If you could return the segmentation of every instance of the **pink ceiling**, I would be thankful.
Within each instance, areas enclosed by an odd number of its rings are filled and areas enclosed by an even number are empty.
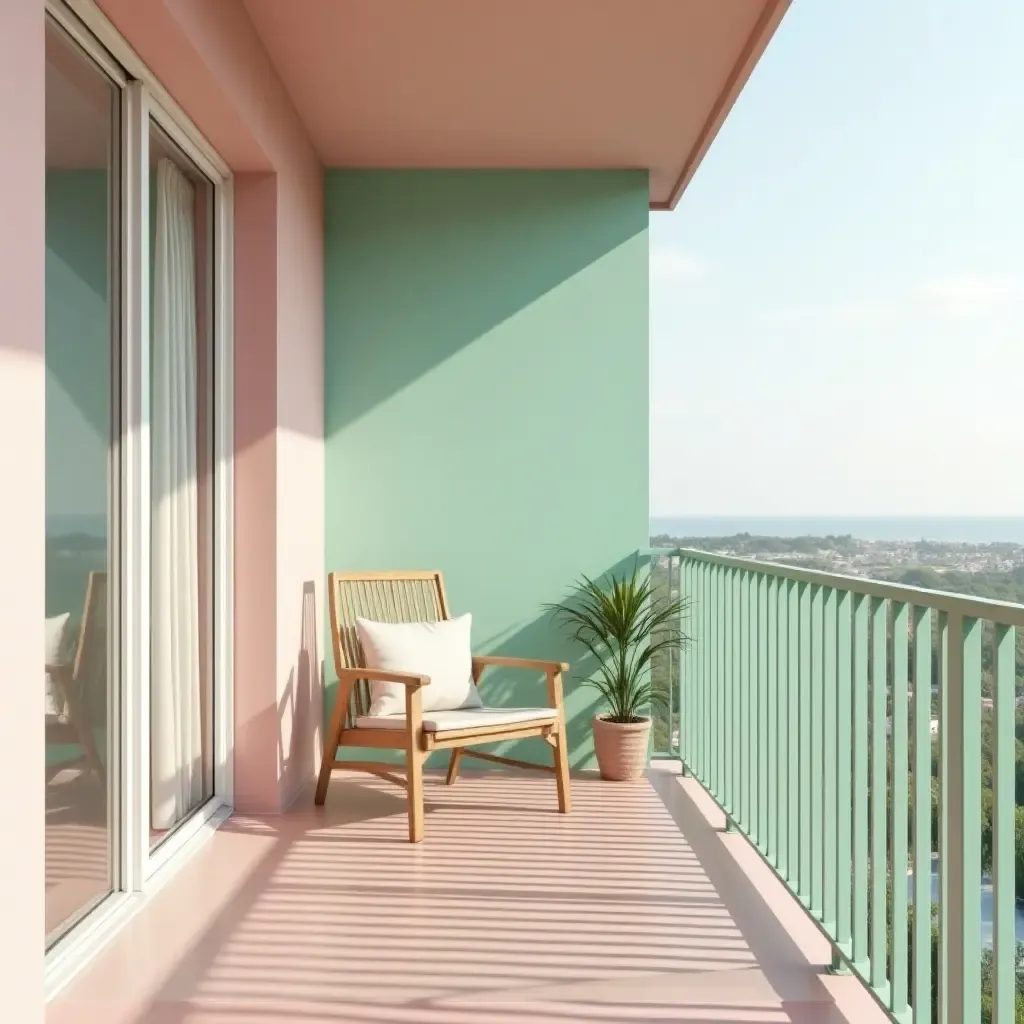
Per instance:
[[[649,168],[652,208],[669,208],[676,202],[786,9],[787,0],[298,0],[244,0],[250,16],[323,162],[329,166],[420,167]]]

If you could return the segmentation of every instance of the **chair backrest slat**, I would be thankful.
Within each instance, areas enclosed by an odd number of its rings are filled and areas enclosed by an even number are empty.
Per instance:
[[[90,571],[88,578],[82,616],[73,665],[72,677],[78,701],[92,728],[106,724],[108,646],[107,626],[108,622],[107,575],[106,571]]]
[[[359,618],[392,623],[446,620],[449,616],[441,572],[395,572],[361,573],[332,572],[329,576],[329,597],[335,664],[337,670],[365,666],[365,658],[356,632],[355,621]],[[350,716],[368,714],[370,705],[369,685],[361,679],[353,689],[349,712]]]

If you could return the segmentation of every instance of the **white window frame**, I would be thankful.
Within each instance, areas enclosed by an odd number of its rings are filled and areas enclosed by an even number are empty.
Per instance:
[[[233,181],[230,169],[92,0],[45,0],[47,12],[121,88],[121,278],[120,282],[121,362],[120,418],[123,428],[119,465],[121,484],[119,550],[112,553],[119,577],[120,611],[113,678],[119,689],[110,730],[120,741],[110,760],[113,852],[113,890],[46,953],[45,992],[49,999],[97,955],[98,951],[229,815],[233,807],[233,550],[233,487],[234,465],[233,410]],[[149,824],[150,733],[149,726],[150,594],[149,275],[149,144],[151,119],[214,184],[213,328],[214,486],[213,556],[213,795],[151,851]]]

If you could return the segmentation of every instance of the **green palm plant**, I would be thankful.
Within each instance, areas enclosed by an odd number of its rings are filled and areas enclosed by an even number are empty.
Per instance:
[[[655,591],[650,574],[641,574],[639,563],[634,563],[631,575],[612,576],[607,587],[584,575],[576,585],[575,593],[568,601],[546,605],[571,636],[593,656],[598,666],[594,674],[587,682],[599,691],[608,708],[607,721],[626,724],[646,721],[645,709],[659,709],[666,704],[665,692],[652,681],[649,669],[657,653],[683,650],[691,641],[682,628],[682,617],[689,603],[677,597],[659,595]]]

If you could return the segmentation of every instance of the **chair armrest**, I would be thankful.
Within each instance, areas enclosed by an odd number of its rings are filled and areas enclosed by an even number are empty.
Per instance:
[[[488,666],[503,667],[553,674],[561,672],[568,672],[570,666],[566,663],[552,661],[499,656],[474,656],[473,661],[473,667],[481,671]]]
[[[341,681],[363,679],[400,684],[409,687],[427,686],[430,682],[430,677],[413,673],[396,672],[373,668],[358,667],[341,669],[338,674]]]
[[[472,660],[474,682],[478,683],[485,669],[490,666],[510,668],[545,673],[549,702],[549,706],[557,710],[560,720],[564,714],[564,703],[562,673],[567,672],[570,666],[564,662],[497,656],[475,656]]]

